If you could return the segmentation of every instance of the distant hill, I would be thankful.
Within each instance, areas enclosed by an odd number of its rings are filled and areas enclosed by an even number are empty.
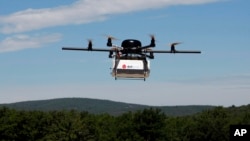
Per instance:
[[[7,104],[0,104],[3,108],[3,106],[20,110],[39,110],[44,111],[63,110],[67,110],[86,111],[93,114],[100,114],[107,113],[113,115],[119,115],[130,111],[132,112],[143,109],[153,107],[151,108],[156,108],[160,109],[167,115],[174,116],[178,116],[191,115],[202,111],[206,109],[211,109],[215,107],[213,106],[152,106],[133,104],[128,103],[116,102],[108,100],[103,100],[84,98],[61,98],[59,99],[44,100],[34,101],[28,101],[15,103]]]

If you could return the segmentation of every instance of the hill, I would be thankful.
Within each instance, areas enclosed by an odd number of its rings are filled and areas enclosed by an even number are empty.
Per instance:
[[[118,102],[107,100],[103,100],[84,98],[62,98],[58,99],[43,100],[35,101],[28,101],[15,103],[7,104],[0,104],[3,108],[3,106],[20,110],[39,110],[44,111],[63,110],[67,110],[86,111],[90,113],[96,114],[100,114],[107,113],[113,115],[119,115],[130,111],[132,112],[148,108],[156,108],[160,109],[167,115],[174,116],[178,116],[191,115],[202,111],[206,109],[210,109],[215,107],[213,106],[154,106],[142,105],[126,103]]]

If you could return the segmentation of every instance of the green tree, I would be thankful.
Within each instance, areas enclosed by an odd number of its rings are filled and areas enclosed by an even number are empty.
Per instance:
[[[116,133],[117,131],[115,123],[115,117],[112,116],[108,114],[101,114],[103,115],[98,115],[96,120],[96,124],[97,134],[98,141],[115,141],[116,139]]]
[[[49,128],[49,133],[45,138],[46,140],[50,140],[69,141],[79,141],[77,140],[85,141],[89,140],[93,137],[89,131],[86,117],[83,117],[79,112],[73,111],[61,111],[57,112],[55,111],[50,113],[52,117],[51,125],[47,127]]]
[[[129,113],[125,113],[118,117],[116,119],[117,135],[116,139],[119,141],[140,141],[144,139],[136,132],[134,122],[134,114],[131,112],[127,112]]]
[[[228,113],[225,109],[221,107],[217,107],[216,109],[210,110],[205,111],[198,115],[193,117],[194,122],[188,129],[187,127],[188,130],[192,129],[193,132],[188,132],[191,134],[187,135],[189,139],[189,140],[196,141],[204,140],[211,141],[216,141],[220,140],[221,141],[225,141],[229,140],[229,117]]]
[[[165,117],[164,113],[162,113],[160,109],[155,109],[151,108],[149,109],[144,109],[143,111],[139,111],[135,113],[133,120],[133,124],[135,132],[137,132],[144,141],[157,141],[164,140],[165,136],[165,132],[164,131],[165,127],[164,122],[165,124]]]
[[[11,110],[5,107],[1,108],[0,109],[0,136],[1,140],[17,140],[18,135],[17,135],[16,131],[18,131],[17,126],[17,122],[19,117],[17,116],[17,112],[15,110]]]

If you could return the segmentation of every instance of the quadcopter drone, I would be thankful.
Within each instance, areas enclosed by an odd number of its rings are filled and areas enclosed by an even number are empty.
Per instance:
[[[186,51],[176,50],[175,46],[181,43],[177,42],[170,44],[170,50],[153,50],[152,48],[156,47],[155,42],[155,38],[152,34],[151,37],[151,41],[149,45],[143,46],[142,45],[141,41],[134,39],[127,39],[122,41],[121,46],[117,46],[112,44],[112,40],[113,40],[117,39],[109,35],[107,38],[107,42],[106,46],[110,48],[103,49],[105,48],[93,48],[92,40],[88,40],[88,47],[86,48],[68,47],[63,47],[62,50],[86,51],[90,51],[109,52],[108,58],[113,58],[113,64],[111,68],[111,75],[116,78],[114,79],[117,80],[118,78],[131,79],[142,79],[145,81],[148,76],[149,78],[150,70],[150,61],[147,59],[154,59],[154,54],[157,53],[192,53],[199,54],[202,52],[200,51]]]

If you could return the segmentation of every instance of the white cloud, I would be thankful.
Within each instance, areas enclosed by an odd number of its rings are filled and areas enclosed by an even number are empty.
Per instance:
[[[59,34],[41,35],[36,35],[32,36],[28,35],[20,34],[19,35],[15,35],[10,37],[5,38],[4,40],[0,42],[0,53],[3,52],[7,52],[20,50],[30,48],[37,48],[43,46],[44,44],[56,42],[60,40],[61,39],[61,35]]]
[[[198,4],[202,4],[211,2],[222,1],[220,0],[128,0],[124,1],[118,0],[78,0],[78,1],[70,5],[51,8],[37,9],[29,9],[11,14],[10,15],[0,16],[0,32],[5,34],[25,32],[44,28],[53,26],[75,24],[82,24],[95,21],[106,19],[110,15],[130,12],[142,10],[151,9],[170,6],[173,5],[181,5]]]

